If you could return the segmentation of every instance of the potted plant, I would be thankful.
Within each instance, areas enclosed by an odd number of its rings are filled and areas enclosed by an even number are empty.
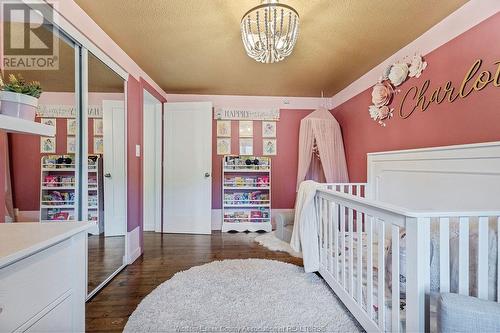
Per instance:
[[[35,81],[30,82],[26,82],[21,75],[16,76],[10,73],[9,78],[9,82],[3,82],[0,76],[0,114],[2,114],[27,120],[34,121],[38,104],[38,99],[42,93],[42,89],[39,82]]]

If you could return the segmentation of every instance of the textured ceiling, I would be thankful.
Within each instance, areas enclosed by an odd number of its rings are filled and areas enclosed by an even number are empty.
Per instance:
[[[292,55],[282,62],[274,64],[257,63],[246,55],[241,40],[239,26],[241,17],[248,9],[259,4],[259,0],[75,0],[103,29],[114,40],[168,93],[303,96],[319,96],[322,89],[328,97],[333,95],[423,33],[465,3],[466,0],[284,0],[280,2],[293,6],[299,13],[301,20],[299,39]]]

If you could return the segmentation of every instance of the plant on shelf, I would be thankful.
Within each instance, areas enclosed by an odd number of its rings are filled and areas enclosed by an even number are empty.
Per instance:
[[[10,73],[8,82],[4,82],[0,76],[0,113],[6,115],[34,121],[38,104],[38,99],[42,93],[40,82],[36,81],[27,82],[20,74],[16,76]]]

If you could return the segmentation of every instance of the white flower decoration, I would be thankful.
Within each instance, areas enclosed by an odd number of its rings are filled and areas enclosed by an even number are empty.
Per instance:
[[[408,76],[409,69],[407,64],[405,63],[397,63],[392,66],[389,74],[388,77],[391,82],[394,86],[398,86],[402,84],[406,79]]]
[[[423,71],[426,67],[427,66],[427,62],[423,61],[422,57],[419,55],[414,55],[412,59],[411,63],[409,67],[409,77],[414,77],[419,78]]]
[[[374,105],[371,105],[369,108],[369,112],[370,116],[373,120],[377,120],[379,116],[379,108]]]

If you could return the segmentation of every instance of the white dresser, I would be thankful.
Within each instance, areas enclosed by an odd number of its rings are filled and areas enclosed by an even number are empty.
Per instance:
[[[0,224],[0,332],[81,332],[85,331],[85,308],[87,264],[87,229],[92,225],[87,223],[22,223]]]

